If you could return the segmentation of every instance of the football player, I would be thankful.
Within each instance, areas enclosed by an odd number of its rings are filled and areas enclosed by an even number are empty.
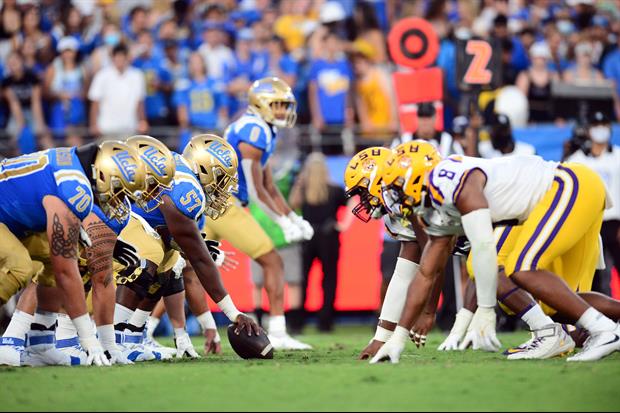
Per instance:
[[[133,210],[145,224],[136,219],[136,225],[130,225],[120,234],[122,238],[136,247],[141,257],[146,258],[157,265],[156,275],[172,270],[176,274],[180,274],[182,267],[178,250],[186,257],[204,288],[230,320],[237,325],[237,332],[245,331],[248,335],[258,334],[259,328],[251,318],[238,311],[231,298],[222,284],[218,269],[212,259],[207,245],[199,229],[206,217],[217,218],[226,211],[230,194],[237,184],[237,158],[233,148],[221,138],[214,135],[199,135],[192,138],[182,154],[172,153],[176,164],[176,170],[171,188],[164,192],[159,206],[151,202],[144,205],[134,205]],[[116,321],[124,319],[138,328],[132,330],[134,337],[141,336],[149,315],[157,300],[150,300],[148,307],[140,312],[117,306],[121,313],[125,312],[125,317],[115,317]],[[192,356],[196,354],[184,328],[178,327],[175,331],[175,342],[179,355],[188,354]],[[173,296],[183,291],[183,278],[174,276],[169,296]],[[154,228],[160,236],[159,240],[145,234],[149,227]]]
[[[586,167],[545,161],[535,156],[515,156],[491,160],[452,157],[435,164],[420,162],[412,164],[406,179],[415,182],[415,196],[407,202],[414,208],[422,207],[435,213],[444,221],[461,227],[471,243],[472,266],[476,276],[476,291],[478,306],[469,326],[474,340],[492,349],[500,346],[495,334],[495,317],[494,308],[497,289],[498,260],[492,224],[511,223],[520,225],[514,248],[505,260],[505,272],[516,284],[574,321],[591,334],[582,351],[567,360],[572,361],[597,360],[620,348],[620,327],[573,292],[569,286],[574,287],[595,271],[599,255],[598,237],[604,210],[608,203],[604,184],[596,174]],[[408,333],[408,329],[418,317],[428,297],[436,270],[444,265],[451,236],[429,232],[429,241],[425,247],[418,274],[410,286],[404,311],[394,334],[372,359],[372,363],[387,359],[398,363]],[[556,258],[562,262],[562,278],[547,270]]]
[[[54,346],[54,333],[60,307],[64,308],[76,327],[81,345],[88,355],[87,364],[106,365],[110,363],[94,333],[92,322],[86,308],[83,287],[78,268],[77,255],[82,222],[86,228],[100,218],[93,212],[93,205],[98,206],[107,218],[123,221],[129,213],[128,198],[136,199],[145,186],[145,167],[133,149],[122,142],[113,142],[69,148],[57,148],[3,160],[0,166],[0,221],[1,259],[4,265],[0,279],[0,302],[4,303],[19,290],[27,285],[34,276],[43,272],[43,263],[32,259],[21,240],[31,233],[47,232],[51,264],[58,291],[40,286],[37,291],[38,304],[29,335],[30,354],[34,364],[57,364],[60,356]],[[20,365],[22,354],[19,348],[26,343],[18,338],[3,341],[0,351],[6,364]]]
[[[239,170],[239,187],[235,194],[235,200],[226,214],[216,221],[212,217],[207,219],[205,231],[209,239],[225,239],[238,249],[256,261],[262,268],[265,278],[265,286],[270,304],[270,316],[267,330],[274,349],[303,350],[312,347],[287,335],[284,311],[284,271],[282,259],[277,253],[271,240],[249,212],[243,208],[251,201],[256,202],[267,215],[280,226],[287,241],[292,242],[312,238],[313,232],[311,225],[291,209],[274,183],[271,169],[268,160],[275,149],[278,128],[294,126],[296,119],[296,100],[289,86],[279,78],[269,77],[255,81],[249,89],[249,104],[247,112],[226,129],[225,138],[234,149],[240,161]]]

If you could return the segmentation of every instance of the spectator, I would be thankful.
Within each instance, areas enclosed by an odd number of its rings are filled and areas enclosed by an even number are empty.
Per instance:
[[[379,22],[376,15],[374,6],[368,2],[358,2],[353,13],[353,19],[356,33],[355,40],[363,40],[370,44],[374,52],[372,59],[373,63],[382,64],[386,64],[388,60],[385,37],[379,26]]]
[[[374,50],[372,46],[364,40],[356,40],[353,45],[352,61],[356,77],[355,85],[356,107],[362,133],[384,141],[392,134],[398,130],[398,123],[394,95],[389,74],[375,62]]]
[[[579,149],[569,157],[567,161],[585,164],[597,172],[605,182],[612,201],[613,206],[609,209],[605,210],[601,232],[604,250],[612,258],[613,266],[620,271],[620,147],[611,144],[611,123],[608,117],[600,112],[595,112],[589,121],[587,134],[590,141],[589,150],[585,148]],[[610,285],[610,271],[597,271],[593,283],[593,289],[611,296]]]
[[[513,135],[509,117],[504,114],[496,114],[492,121],[486,137],[482,137],[478,145],[478,151],[483,158],[494,158],[512,155],[535,155],[535,149],[532,145],[522,142],[515,141]]]
[[[280,2],[280,14],[274,25],[274,33],[286,42],[286,47],[291,53],[296,54],[305,46],[306,35],[313,26],[313,21],[307,15],[310,6],[310,2],[306,0],[284,0]]]
[[[129,40],[133,41],[137,40],[139,34],[143,31],[149,29],[149,13],[148,9],[142,6],[137,6],[132,8],[128,16],[128,22],[126,27],[124,31]]]
[[[305,241],[302,246],[303,256],[303,268],[304,280],[302,288],[302,304],[306,301],[309,272],[316,258],[321,262],[323,271],[323,304],[319,314],[319,332],[330,332],[333,328],[335,310],[334,306],[336,295],[340,246],[339,233],[345,231],[352,223],[353,215],[349,213],[343,221],[339,222],[337,216],[340,207],[348,206],[343,188],[330,182],[325,158],[322,154],[314,153],[309,156],[305,163],[304,167],[291,191],[289,201],[292,209],[302,209],[302,215],[312,226],[314,230],[314,237],[309,241]]]
[[[239,31],[237,38],[234,58],[236,62],[227,74],[226,83],[228,84],[227,91],[230,97],[229,106],[229,113],[232,118],[244,110],[247,103],[247,92],[251,82],[257,79],[255,67],[255,59],[252,50],[252,44],[254,37],[252,29],[246,28]]]
[[[593,66],[592,59],[592,44],[585,42],[581,42],[576,45],[574,49],[575,59],[575,65],[567,70],[563,73],[563,80],[566,82],[581,85],[590,85],[602,82],[604,78],[601,72]]]
[[[549,63],[550,69],[556,72],[560,75],[570,66],[570,62],[566,59],[567,51],[567,45],[562,35],[554,24],[549,26],[546,37],[546,42],[549,48],[551,56]]]
[[[83,55],[90,54],[94,46],[94,36],[86,31],[86,23],[78,8],[72,6],[61,8],[60,22],[54,28],[52,32],[54,38],[58,41],[64,37],[71,36],[75,38],[78,42],[78,51]]]
[[[342,125],[351,126],[353,121],[353,113],[351,104],[350,87],[352,80],[352,70],[343,53],[343,45],[342,40],[336,33],[328,32],[323,39],[324,45],[324,57],[310,61],[310,68],[309,101],[313,127],[318,131],[322,131],[327,127],[341,127]]]
[[[554,120],[552,108],[551,83],[559,80],[557,73],[550,71],[548,63],[551,56],[548,46],[544,43],[535,43],[530,49],[530,57],[532,64],[528,70],[521,72],[517,78],[516,85],[527,96],[529,104],[529,122],[550,122]]]
[[[168,105],[167,97],[172,91],[172,75],[166,68],[163,56],[158,56],[154,54],[154,42],[151,33],[147,30],[143,30],[138,36],[134,50],[134,54],[133,66],[141,70],[144,76],[146,84],[146,91],[145,106],[146,116],[149,124],[157,126],[162,126],[168,123],[170,112]]]
[[[111,65],[112,61],[112,52],[113,48],[120,44],[122,40],[122,36],[118,26],[113,23],[108,23],[102,28],[101,38],[102,44],[94,50],[89,60],[89,65],[88,70],[89,76],[92,76],[106,66]]]
[[[39,55],[37,49],[36,44],[33,38],[25,38],[21,46],[21,54],[25,68],[35,74],[39,78],[41,79],[47,67],[39,61]]]
[[[200,133],[222,128],[227,122],[227,108],[228,104],[223,86],[218,80],[208,75],[204,62],[199,54],[195,53],[190,56],[188,63],[190,78],[180,81],[176,88],[173,99],[177,112],[177,117],[181,128],[186,130],[190,128]]]
[[[227,70],[234,66],[234,56],[232,51],[225,43],[226,34],[220,24],[209,22],[205,22],[203,29],[203,35],[204,43],[199,47],[198,51],[203,58],[207,69],[211,77],[218,79],[223,79]]]
[[[617,42],[617,46],[614,51],[610,52],[605,58],[603,65],[603,72],[605,77],[613,81],[615,85],[615,99],[616,115],[616,119],[620,120],[620,36],[618,36]]]
[[[478,134],[476,129],[470,123],[466,116],[458,116],[453,119],[452,126],[452,135],[456,141],[460,144],[464,151],[465,155],[474,157],[478,156],[478,152],[477,148],[478,142]]]
[[[18,50],[21,39],[20,33],[21,29],[21,18],[20,13],[15,7],[8,7],[5,3],[0,11],[0,61],[6,62],[8,55],[14,50]]]
[[[51,62],[55,55],[52,45],[52,40],[51,36],[40,29],[41,17],[37,6],[28,6],[24,12],[23,16],[22,31],[22,35],[24,39],[30,39],[34,42],[35,48],[39,56],[39,60],[45,65]]]
[[[2,82],[3,95],[9,105],[10,115],[7,130],[12,138],[20,145],[20,149],[25,153],[25,148],[36,150],[33,135],[39,135],[39,146],[46,148],[52,147],[53,143],[47,129],[43,115],[41,82],[35,74],[25,68],[21,55],[17,52],[13,52],[8,56],[7,63],[8,74]]]
[[[416,132],[413,134],[405,134],[400,138],[393,142],[392,147],[401,143],[417,139],[428,141],[437,148],[441,156],[446,157],[455,154],[463,155],[464,151],[460,144],[449,133],[436,130],[436,110],[433,102],[425,102],[418,104],[418,110],[417,108],[418,123]]]
[[[112,49],[112,65],[103,68],[95,76],[88,92],[88,97],[91,101],[90,114],[90,124],[91,132],[96,138],[111,139],[123,139],[136,133],[145,133],[148,129],[148,123],[145,116],[144,101],[146,91],[144,77],[140,71],[130,66],[127,46],[121,43]]]
[[[51,103],[50,127],[55,137],[60,138],[66,137],[67,144],[73,146],[81,145],[82,141],[79,131],[74,128],[86,125],[85,89],[85,74],[83,68],[77,63],[78,41],[73,37],[63,37],[58,43],[57,49],[60,55],[54,60],[45,73],[44,86],[43,90],[46,97]]]
[[[283,80],[293,89],[295,89],[297,78],[298,65],[287,52],[285,43],[283,39],[277,36],[273,36],[269,41],[267,51],[268,51],[267,60],[261,74],[257,76],[259,78],[271,76],[279,77]]]

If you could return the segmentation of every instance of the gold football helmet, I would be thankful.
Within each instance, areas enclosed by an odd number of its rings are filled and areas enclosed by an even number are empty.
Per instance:
[[[414,212],[417,207],[421,205],[425,190],[427,175],[441,160],[441,156],[433,145],[423,140],[414,140],[399,145],[394,149],[383,177],[383,204],[390,213],[407,216]]]
[[[249,107],[260,116],[266,122],[275,126],[291,128],[295,125],[297,117],[296,109],[297,107],[296,99],[289,85],[282,80],[276,77],[267,77],[255,81],[251,86],[248,93],[248,99]]]
[[[174,158],[170,150],[160,141],[150,136],[144,135],[136,135],[127,139],[126,143],[137,151],[146,167],[146,189],[136,203],[146,212],[150,212],[157,208],[162,203],[161,198],[164,191],[171,189],[176,169]]]
[[[352,211],[354,215],[364,222],[368,222],[371,218],[375,209],[381,206],[381,184],[383,172],[387,162],[391,156],[391,150],[383,147],[372,147],[361,151],[350,160],[346,168],[344,180],[347,197],[351,197],[356,195],[360,195],[360,203],[354,207]]]
[[[204,213],[211,218],[216,219],[224,214],[229,206],[229,198],[232,192],[237,191],[238,177],[238,159],[234,149],[227,141],[218,136],[210,134],[203,134],[192,137],[188,144],[183,152],[183,156],[188,162],[197,176],[205,192],[207,203]]]
[[[130,213],[131,207],[129,201],[132,200],[136,201],[141,197],[141,193],[146,189],[146,167],[135,150],[125,143],[118,141],[108,141],[99,145],[99,149],[92,167],[93,177],[95,181],[94,191],[101,209],[108,216],[119,221],[124,221]]]

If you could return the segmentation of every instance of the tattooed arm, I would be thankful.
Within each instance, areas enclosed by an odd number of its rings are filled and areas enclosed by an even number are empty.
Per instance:
[[[55,277],[56,283],[61,293],[63,306],[72,319],[86,314],[87,310],[82,281],[79,273],[77,261],[77,248],[79,236],[80,221],[67,207],[62,200],[54,196],[46,196],[43,201],[43,205],[46,211],[47,219],[47,232],[50,249],[50,258]],[[58,311],[58,308],[44,308],[48,311]]]
[[[97,326],[113,324],[113,320],[115,301],[115,287],[113,281],[113,273],[112,268],[113,262],[112,255],[116,239],[116,235],[96,214],[92,213],[83,221],[83,225],[92,243],[90,247],[85,248],[88,268],[91,275],[91,279],[93,288],[93,304],[94,318]]]

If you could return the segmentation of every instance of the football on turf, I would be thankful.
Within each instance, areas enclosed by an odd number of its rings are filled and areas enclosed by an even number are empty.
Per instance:
[[[245,329],[238,334],[235,333],[236,324],[230,324],[227,331],[228,339],[234,351],[243,359],[273,359],[273,348],[265,332],[261,329],[260,335],[253,334],[249,337]]]

